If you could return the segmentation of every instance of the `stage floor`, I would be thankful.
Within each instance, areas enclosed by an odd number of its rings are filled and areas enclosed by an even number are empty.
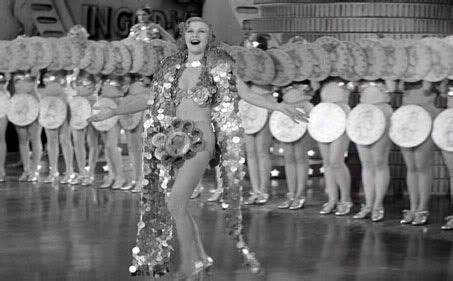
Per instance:
[[[307,204],[304,209],[298,211],[278,210],[277,205],[283,199],[286,188],[284,180],[273,181],[272,188],[273,197],[268,205],[248,207],[244,210],[246,237],[262,264],[264,271],[259,275],[252,274],[241,265],[241,259],[224,227],[223,212],[218,204],[204,202],[214,184],[213,175],[208,173],[204,180],[205,190],[202,197],[191,202],[191,208],[199,223],[207,252],[215,259],[215,265],[211,276],[204,276],[204,280],[226,281],[231,280],[368,280],[453,280],[453,232],[444,232],[439,229],[444,216],[448,215],[450,202],[446,197],[433,197],[431,204],[432,216],[428,225],[423,227],[403,226],[399,224],[400,212],[407,204],[407,198],[386,198],[387,217],[383,222],[357,221],[350,217],[320,216],[318,212],[325,198],[321,189],[322,183],[320,178],[311,178]],[[91,281],[96,280],[151,280],[147,278],[129,276],[130,255],[135,239],[140,195],[122,191],[102,190],[90,187],[19,183],[13,174],[7,183],[0,183],[0,280],[48,281],[55,280]],[[173,280],[171,274],[160,280]],[[355,210],[360,207],[356,203]]]

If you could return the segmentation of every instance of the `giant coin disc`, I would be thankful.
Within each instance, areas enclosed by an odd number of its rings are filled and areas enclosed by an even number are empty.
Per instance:
[[[39,104],[39,116],[38,121],[44,128],[49,129],[57,129],[63,124],[66,119],[67,115],[67,106],[65,102],[61,99],[55,96],[49,96],[42,98]]]
[[[288,143],[297,141],[304,135],[307,129],[307,123],[303,122],[296,123],[289,117],[283,113],[279,111],[274,111],[270,116],[269,123],[271,134],[279,141]],[[298,108],[301,112],[305,113],[304,109]]]
[[[39,113],[39,103],[37,99],[33,96],[29,94],[14,94],[10,100],[11,106],[7,113],[8,120],[14,124],[18,126],[26,126],[30,124],[35,121],[38,117]]]
[[[435,119],[433,123],[432,134],[432,138],[436,145],[444,151],[453,152],[453,108],[448,108],[439,114]]]
[[[346,127],[346,131],[350,139],[355,143],[359,145],[369,145],[374,143],[380,139],[385,132],[386,124],[385,116],[383,112],[376,106],[372,104],[359,104],[348,114]]]
[[[242,121],[242,126],[246,134],[254,134],[260,131],[267,123],[268,113],[267,109],[255,106],[244,101],[240,99],[239,104],[239,116]]]
[[[96,122],[92,122],[92,124],[97,130],[102,131],[107,131],[114,127],[115,126],[117,122],[119,117],[118,116],[114,116],[112,117],[102,121]],[[109,98],[100,98],[93,106],[93,107],[98,107],[103,108],[101,107],[113,108],[113,109],[117,107],[116,103],[111,99]],[[100,112],[100,111],[96,109],[93,109],[93,115],[94,115]]]
[[[308,130],[311,136],[317,141],[323,143],[328,143],[332,142],[337,139],[345,132],[346,126],[346,118],[347,116],[344,110],[338,105],[334,103],[321,103],[315,106],[310,113],[309,116]]]
[[[430,136],[432,125],[432,120],[430,114],[421,106],[411,104],[409,105],[404,105],[396,110],[391,117],[391,124],[389,134],[389,136],[394,143],[401,147],[408,148],[416,147],[424,142]]]
[[[71,113],[70,122],[70,126],[75,129],[79,130],[83,129],[88,125],[88,121],[87,120],[91,115],[91,107],[90,102],[85,98],[80,96],[76,96],[70,99],[69,100],[69,105]]]

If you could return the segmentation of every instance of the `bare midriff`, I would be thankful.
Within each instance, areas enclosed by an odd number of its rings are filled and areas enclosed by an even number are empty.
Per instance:
[[[207,122],[211,122],[211,108],[209,104],[204,107],[202,107],[195,102],[190,98],[182,98],[181,102],[176,109],[176,117],[184,120],[188,120],[196,122],[200,121]]]

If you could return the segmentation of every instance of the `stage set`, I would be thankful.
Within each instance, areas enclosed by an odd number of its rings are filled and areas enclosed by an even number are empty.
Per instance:
[[[0,280],[32,281],[181,280],[261,280],[278,281],[313,280],[453,280],[453,3],[448,0],[349,1],[271,0],[127,0],[121,1],[1,0],[0,16],[5,22],[0,27]]]
[[[201,197],[191,201],[190,208],[199,223],[206,250],[214,259],[214,266],[210,275],[205,274],[201,280],[223,281],[238,280],[298,281],[303,280],[451,280],[453,276],[453,236],[451,232],[441,231],[439,227],[448,212],[450,202],[446,196],[436,196],[431,199],[432,218],[429,224],[421,228],[399,224],[401,210],[407,203],[407,197],[388,197],[385,202],[388,211],[385,221],[377,223],[352,219],[352,217],[323,216],[319,215],[319,207],[324,200],[322,177],[310,178],[306,205],[301,211],[281,210],[276,207],[284,198],[286,191],[285,180],[272,180],[272,198],[266,205],[247,207],[244,212],[245,235],[263,266],[263,272],[257,275],[242,266],[242,262],[231,239],[225,231],[224,212],[219,203],[207,203],[206,199],[210,194],[209,189],[215,186],[214,173],[208,172],[203,181],[205,189]],[[19,173],[11,171],[11,181],[0,184],[0,280],[30,281],[71,280],[77,281],[108,280],[150,280],[149,276],[130,276],[128,269],[131,262],[131,248],[135,243],[139,204],[139,194],[88,187],[14,182]],[[173,280],[171,274],[158,280]],[[96,183],[101,184],[101,174],[97,174]],[[175,263],[178,249],[176,242]]]

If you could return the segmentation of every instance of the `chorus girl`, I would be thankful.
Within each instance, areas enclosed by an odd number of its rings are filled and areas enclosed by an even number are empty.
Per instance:
[[[285,167],[285,171],[288,188],[289,191],[287,195],[288,199],[278,206],[278,208],[283,209],[297,210],[303,208],[306,200],[305,193],[307,183],[309,167],[309,158],[307,153],[311,147],[313,141],[309,134],[306,132],[298,141],[288,143],[282,142],[284,151]],[[283,88],[283,102],[294,105],[304,110],[306,114],[309,114],[313,107],[313,105],[310,101],[314,93],[309,84],[300,82]]]
[[[25,125],[19,125],[15,124],[16,131],[18,135],[19,143],[19,150],[24,170],[22,174],[19,178],[19,181],[37,182],[39,176],[38,167],[39,161],[41,160],[42,148],[41,136],[42,128],[37,119],[36,119],[29,124]],[[12,75],[13,87],[13,96],[21,94],[30,95],[35,101],[36,108],[32,110],[39,110],[38,99],[39,101],[36,85],[36,77],[27,72],[17,72]],[[30,142],[31,144],[32,153],[30,158]]]
[[[379,108],[385,117],[385,130],[380,138],[370,145],[362,145],[356,144],[361,163],[362,171],[362,179],[365,196],[365,202],[360,211],[353,216],[354,219],[363,219],[369,217],[375,222],[382,220],[384,217],[384,207],[383,203],[390,181],[390,170],[388,161],[392,142],[388,133],[390,125],[390,118],[393,112],[389,103],[391,99],[391,92],[395,90],[395,83],[391,81],[378,80],[370,82],[362,82],[359,89],[360,95],[360,104],[371,104]],[[367,122],[362,119],[361,122]]]
[[[79,172],[79,176],[74,183],[79,183],[83,186],[88,186],[93,183],[95,176],[95,170],[99,152],[98,141],[99,133],[89,121],[86,127],[79,129],[73,128],[72,133],[76,158]],[[97,97],[97,93],[99,89],[100,78],[82,70],[78,74],[75,80],[76,96],[86,98],[92,107],[95,102]],[[87,160],[86,155],[87,157],[86,145],[88,145],[89,152],[88,157],[88,172],[86,169]],[[76,108],[73,110],[82,110],[77,108]]]
[[[349,170],[345,163],[345,154],[347,153],[350,141],[345,131],[339,138],[331,142],[327,143],[318,142],[320,151],[323,161],[325,185],[328,196],[328,202],[324,204],[320,212],[323,215],[334,213],[338,216],[349,214],[353,205],[351,197],[351,178]],[[337,78],[331,78],[323,83],[320,94],[321,96],[321,102],[333,103],[339,106],[344,111],[346,115],[350,112],[349,101],[349,97],[351,90],[347,85],[345,81]]]
[[[74,152],[71,140],[71,133],[69,123],[69,118],[63,115],[64,121],[58,128],[45,128],[45,131],[47,139],[47,149],[49,157],[49,161],[50,167],[48,176],[45,180],[46,183],[52,183],[59,180],[60,184],[67,184],[76,178],[73,168],[73,158]],[[41,100],[47,97],[55,97],[63,101],[65,107],[67,104],[67,97],[64,88],[67,82],[65,71],[47,71],[42,73],[41,82],[38,88]],[[63,178],[59,179],[58,159],[59,155],[59,148],[61,146],[65,163],[65,174]],[[59,115],[58,108],[50,108],[48,113],[54,115]]]
[[[5,112],[0,112],[0,182],[5,182],[6,178],[5,169],[5,162],[7,150],[5,136],[8,120]],[[10,99],[10,94],[7,89],[9,81],[5,75],[6,74],[0,73],[0,102]]]

